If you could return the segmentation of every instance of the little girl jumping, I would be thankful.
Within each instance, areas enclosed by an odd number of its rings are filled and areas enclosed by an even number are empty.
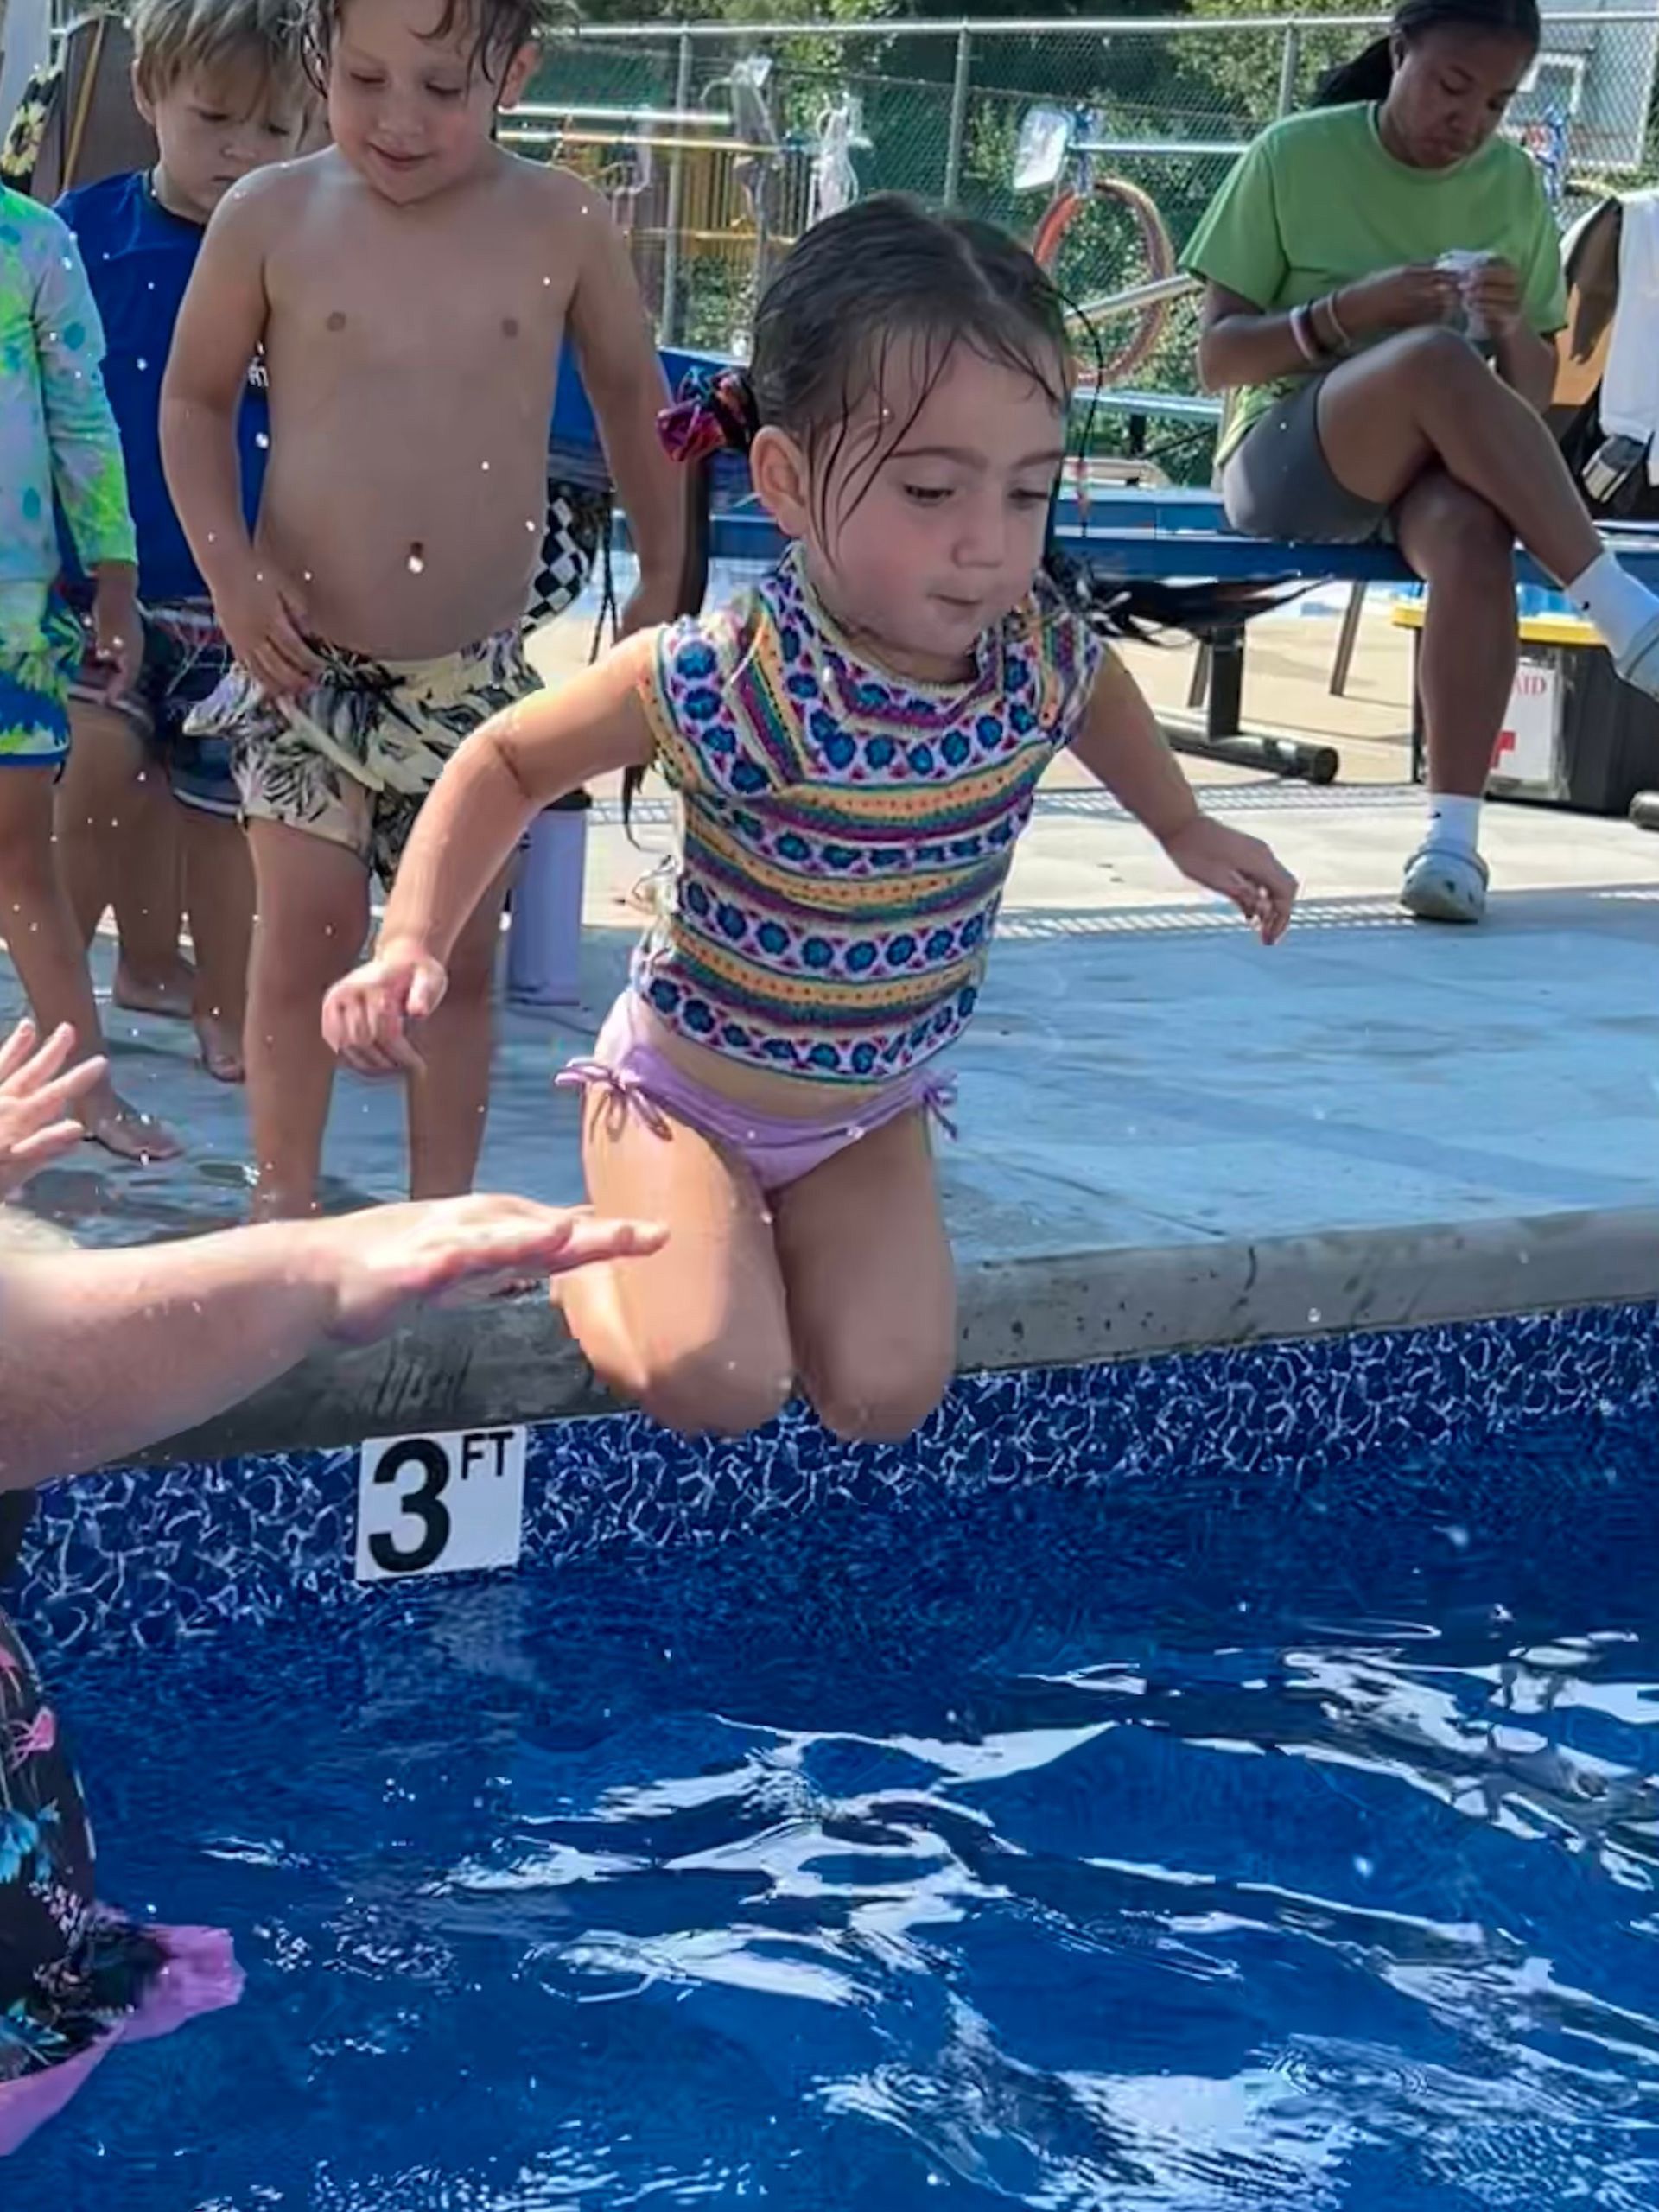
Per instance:
[[[1060,296],[1028,253],[989,226],[878,195],[821,223],[793,249],[760,307],[748,376],[729,375],[666,425],[688,458],[725,442],[748,451],[755,492],[791,544],[777,569],[723,610],[629,639],[592,671],[485,722],[443,771],[411,839],[372,959],[329,994],[323,1025],[332,1047],[365,1073],[419,1066],[408,1031],[441,1002],[449,948],[537,810],[606,773],[659,768],[680,800],[681,842],[661,911],[594,1051],[558,1079],[586,1086],[582,1151],[588,1197],[605,1213],[650,1215],[670,1229],[662,1255],[575,1277],[563,1290],[567,1319],[600,1377],[677,1430],[740,1433],[765,1423],[801,1384],[828,1427],[847,1438],[901,1439],[938,1404],[954,1370],[956,1302],[928,1128],[950,1102],[940,1058],[971,1019],[1013,852],[1046,767],[1065,746],[1147,827],[1185,875],[1230,899],[1272,944],[1288,924],[1296,886],[1263,844],[1205,817],[1135,683],[1103,639],[1172,594],[1124,592],[1102,616],[1044,560],[1049,515],[1065,456],[1071,365]]]

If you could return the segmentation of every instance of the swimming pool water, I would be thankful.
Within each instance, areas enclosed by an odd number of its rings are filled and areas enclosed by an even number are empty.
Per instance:
[[[359,1607],[156,1656],[122,1649],[71,1663],[56,1687],[81,1752],[111,1898],[168,1917],[231,1927],[251,1979],[240,2008],[110,2060],[67,2113],[7,2166],[6,2205],[154,2212],[473,2212],[758,2203],[804,2212],[1021,2206],[1119,2212],[1460,2212],[1466,2207],[1649,2212],[1659,2202],[1659,1561],[1649,1439],[1599,1426],[1511,1440],[1481,1468],[1485,1522],[1460,1519],[1454,1465],[1371,1481],[1016,1491],[946,1503],[916,1493],[692,1553],[460,1586],[373,1590]]]

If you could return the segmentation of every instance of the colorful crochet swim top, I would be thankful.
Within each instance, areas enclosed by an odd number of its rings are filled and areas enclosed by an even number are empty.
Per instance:
[[[681,800],[681,850],[658,921],[634,958],[633,986],[676,1033],[761,1069],[835,1084],[879,1084],[926,1060],[959,1036],[975,1006],[1011,857],[1044,769],[1079,727],[1105,647],[1047,581],[977,645],[976,675],[948,687],[895,677],[861,659],[815,601],[796,550],[766,579],[724,610],[666,627],[642,689],[661,771]]]

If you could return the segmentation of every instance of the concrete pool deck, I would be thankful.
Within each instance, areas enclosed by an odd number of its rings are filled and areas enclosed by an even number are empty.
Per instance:
[[[1659,1296],[1659,840],[1625,824],[1510,805],[1488,810],[1494,911],[1482,931],[1437,931],[1410,924],[1392,903],[1421,814],[1397,741],[1379,731],[1344,756],[1351,781],[1321,792],[1191,763],[1223,817],[1270,838],[1303,880],[1305,908],[1288,940],[1272,953],[1173,874],[1154,847],[1098,791],[1057,771],[1018,858],[980,1018],[958,1059],[961,1141],[941,1146],[943,1178],[961,1272],[964,1367],[1058,1363]],[[552,1312],[531,1300],[435,1316],[385,1348],[318,1358],[188,1445],[203,1454],[342,1443],[371,1434],[594,1410],[602,1402]],[[126,1243],[232,1222],[245,1203],[247,1149],[242,1101],[192,1066],[187,1029],[116,1013],[110,1036],[121,1086],[179,1128],[190,1150],[175,1166],[127,1171],[89,1150],[32,1185],[32,1206],[90,1242]],[[589,844],[583,1007],[565,1022],[505,1016],[480,1182],[562,1202],[580,1196],[574,1099],[548,1088],[555,1067],[584,1044],[623,973],[637,922],[627,893],[666,836],[662,801],[641,808],[642,855],[625,842],[610,801],[595,808]],[[330,1205],[398,1195],[404,1163],[397,1093],[344,1078],[329,1138]],[[0,1016],[19,1004],[10,969],[0,969]]]

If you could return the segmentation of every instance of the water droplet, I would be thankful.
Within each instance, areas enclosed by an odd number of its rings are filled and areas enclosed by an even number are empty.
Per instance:
[[[1460,1524],[1450,1524],[1440,1531],[1454,1550],[1460,1552],[1467,1549],[1471,1541],[1470,1533],[1467,1528]]]
[[[488,460],[485,460],[480,464],[481,469],[487,474],[491,467],[491,464]]]
[[[149,365],[147,358],[141,356],[137,359],[136,366],[140,373],[147,372]]]
[[[1365,1855],[1360,1854],[1355,1856],[1353,1862],[1354,1869],[1362,1879],[1369,1880],[1375,1872],[1375,1865],[1373,1860]]]
[[[1317,1307],[1310,1307],[1308,1314],[1308,1319],[1310,1325],[1318,1326],[1322,1323],[1322,1310]]]
[[[269,435],[265,432],[260,431],[256,433],[255,439],[256,447],[261,450],[268,450],[270,443]]]

